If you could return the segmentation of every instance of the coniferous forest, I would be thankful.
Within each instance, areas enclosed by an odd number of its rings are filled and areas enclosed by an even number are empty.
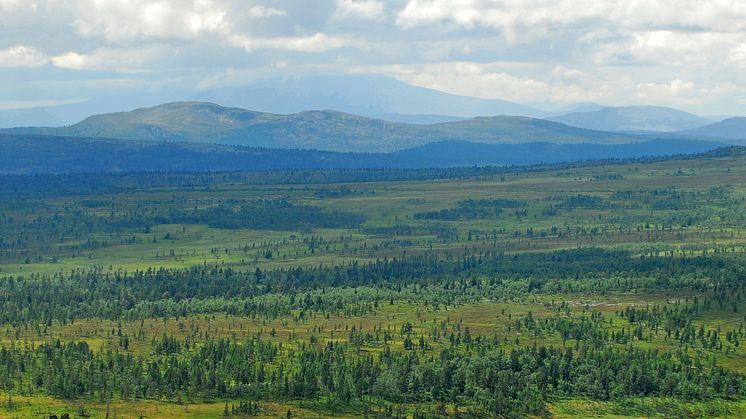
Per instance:
[[[18,175],[0,176],[0,417],[371,417],[382,418],[585,417],[653,416],[670,417],[746,417],[746,231],[746,161],[737,148],[698,156],[510,168],[486,167],[408,170],[330,170],[200,173],[133,173],[110,175]]]

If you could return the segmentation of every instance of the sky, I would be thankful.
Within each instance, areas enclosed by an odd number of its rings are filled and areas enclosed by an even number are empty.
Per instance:
[[[670,106],[704,115],[743,115],[746,108],[746,0],[731,0],[279,0],[269,1],[153,0],[0,0],[0,110],[80,102],[101,96],[152,95],[244,85],[279,75],[371,73],[387,75],[411,84],[468,96],[504,99],[547,108],[559,108],[579,103],[597,103],[614,106],[640,104]]]

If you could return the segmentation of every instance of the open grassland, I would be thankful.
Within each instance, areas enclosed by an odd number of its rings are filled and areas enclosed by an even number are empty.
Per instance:
[[[209,188],[155,188],[144,191],[137,189],[114,194],[53,197],[1,204],[5,251],[2,255],[2,274],[25,274],[101,266],[131,270],[157,266],[178,267],[209,264],[244,269],[308,266],[399,256],[434,249],[461,253],[466,246],[474,251],[492,249],[508,252],[562,249],[583,246],[614,246],[645,252],[745,251],[746,241],[744,205],[746,169],[739,158],[614,165],[498,175],[483,178],[314,185],[220,185]],[[222,205],[233,207],[259,200],[280,199],[333,211],[360,214],[366,221],[353,228],[319,228],[310,223],[302,229],[251,229],[252,222],[229,229],[197,224],[169,223],[175,212],[190,212]],[[512,200],[526,204],[487,216],[457,213],[445,218],[426,214],[455,208],[460,200]]]
[[[717,401],[707,402],[682,403],[678,400],[651,398],[643,398],[641,399],[631,399],[621,402],[612,403],[584,400],[564,400],[553,405],[551,409],[552,415],[557,418],[604,418],[608,419],[617,418],[699,418],[703,417],[712,418],[733,418],[746,416],[746,405],[742,402]]]

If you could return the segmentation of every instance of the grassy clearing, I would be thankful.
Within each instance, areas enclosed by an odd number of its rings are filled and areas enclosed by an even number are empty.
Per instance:
[[[733,418],[746,416],[746,403],[739,401],[728,401],[716,400],[705,402],[683,402],[678,400],[662,398],[634,398],[621,402],[604,402],[578,399],[560,401],[553,404],[550,409],[552,416],[556,418],[656,418]]]

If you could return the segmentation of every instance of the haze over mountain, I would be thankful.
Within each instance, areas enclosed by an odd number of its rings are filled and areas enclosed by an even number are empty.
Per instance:
[[[92,116],[77,124],[56,128],[22,128],[3,130],[7,133],[116,138],[137,140],[210,143],[272,148],[315,149],[330,151],[381,152],[394,151],[440,141],[466,141],[480,143],[523,143],[534,142],[614,144],[638,142],[644,138],[629,135],[588,130],[564,125],[560,123],[524,117],[504,116],[476,118],[469,120],[429,125],[414,125],[390,122],[334,111],[308,111],[287,115],[282,115],[251,111],[239,108],[227,108],[215,104],[198,102],[176,102],[132,111]]]
[[[547,120],[523,117],[499,116],[481,117],[449,123],[437,124],[432,126],[442,131],[448,133],[457,138],[471,141],[478,138],[496,138],[492,141],[477,141],[482,142],[521,143],[546,142],[558,144],[584,143],[591,144],[616,144],[642,141],[641,138],[629,135],[578,128]]]
[[[646,131],[657,132],[670,132],[686,130],[710,124],[712,120],[682,111],[670,108],[654,106],[627,106],[625,107],[607,107],[592,111],[570,113],[565,115],[551,117],[547,119],[576,127],[605,131],[626,132],[642,132]]]
[[[66,124],[66,121],[59,119],[52,114],[45,108],[38,107],[36,108],[30,108],[14,109],[0,110],[0,127],[10,127],[43,126],[53,126]]]
[[[268,78],[241,86],[165,89],[157,93],[149,92],[135,92],[131,94],[105,95],[77,103],[21,109],[0,110],[0,128],[67,125],[74,124],[87,117],[102,113],[120,112],[136,108],[183,100],[213,102],[227,106],[261,110],[272,113],[287,114],[302,112],[311,109],[333,109],[343,112],[398,122],[425,124],[451,121],[485,115],[516,115],[534,117],[543,117],[551,113],[510,101],[495,99],[484,99],[455,95],[431,89],[414,86],[383,75],[353,74],[334,74]]]
[[[246,87],[233,87],[212,89],[195,95],[194,100],[218,103],[222,105],[252,109],[258,109],[275,113],[295,113],[310,109],[333,109],[349,113],[373,117],[383,114],[391,114],[420,115],[425,114],[464,117],[472,117],[486,115],[510,115],[536,117],[547,116],[547,112],[517,103],[498,99],[483,99],[472,97],[455,95],[436,90],[414,86],[383,75],[369,74],[350,74],[346,75],[311,75],[300,77],[272,78],[258,82]]]
[[[382,114],[374,115],[373,118],[393,122],[420,125],[429,125],[443,123],[454,122],[466,120],[471,118],[443,115],[421,114],[408,114],[386,113]]]
[[[541,110],[512,101],[461,96],[411,85],[383,75],[365,74],[330,74],[288,77],[273,77],[245,83],[240,86],[221,87],[206,85],[173,88],[165,87],[155,92],[134,91],[126,93],[120,92],[115,96],[109,93],[73,103],[29,108],[0,110],[0,128],[72,125],[90,116],[104,113],[121,112],[136,108],[155,106],[161,103],[181,101],[185,98],[191,101],[205,101],[228,106],[281,114],[292,114],[314,109],[327,109],[394,122],[414,124],[432,124],[457,121],[482,116],[504,115],[543,118],[577,127],[604,131],[637,132],[671,132],[692,129],[715,121],[670,108],[643,106],[609,108],[590,102],[553,106],[551,110]]]
[[[110,94],[88,98],[81,98],[69,103],[42,106],[26,107],[19,109],[0,109],[0,128],[4,128],[71,125],[79,122],[88,117],[99,114],[119,112],[171,102],[192,95],[192,91],[165,89],[161,92],[144,92],[134,88],[132,92],[124,93],[118,91],[116,95]]]
[[[697,128],[680,132],[681,136],[703,138],[723,139],[730,140],[741,140],[742,142],[746,142],[746,117],[733,117],[725,120]]]

